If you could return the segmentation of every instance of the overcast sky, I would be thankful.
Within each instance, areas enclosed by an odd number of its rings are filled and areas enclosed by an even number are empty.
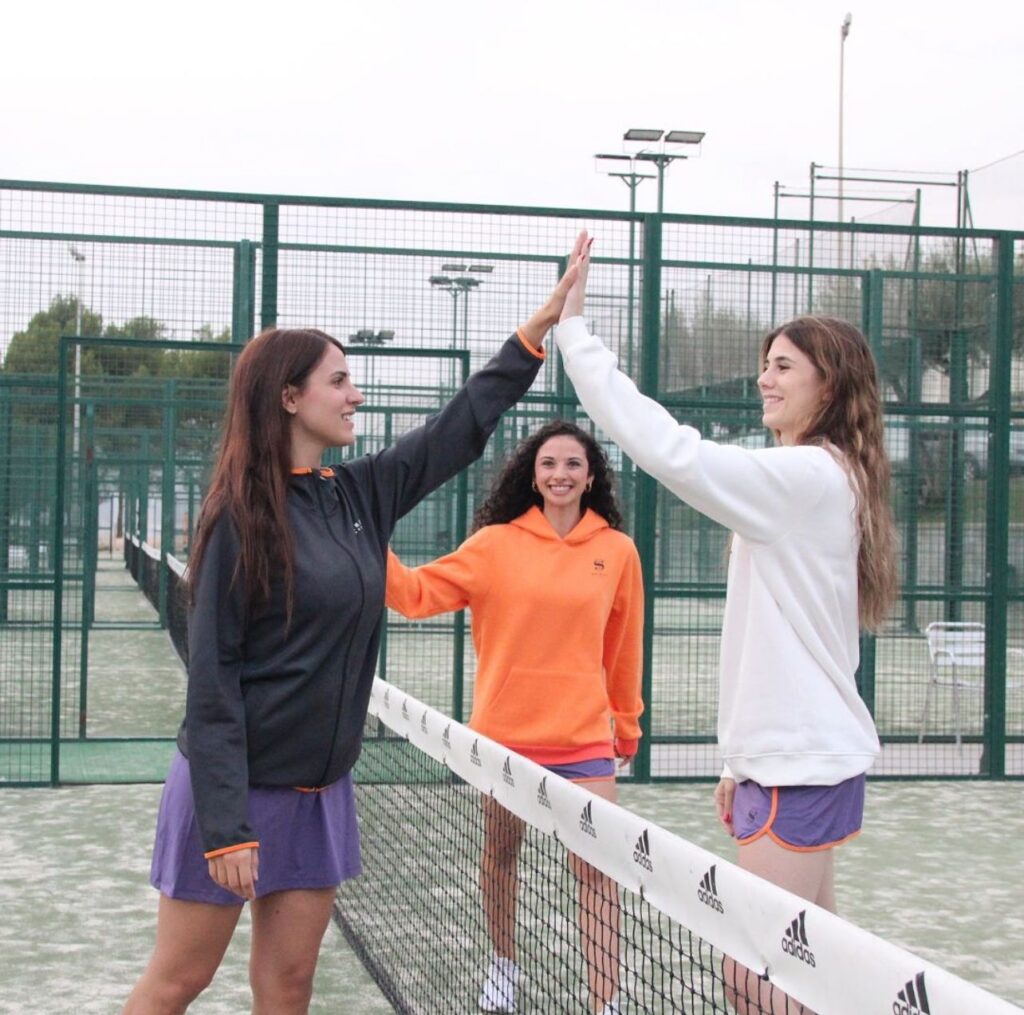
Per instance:
[[[840,24],[849,9],[854,17],[845,49],[845,166],[928,174],[972,170],[970,198],[979,227],[1024,229],[1024,153],[985,170],[979,168],[1024,149],[1024,3],[1019,0],[834,0],[518,1],[511,3],[406,0],[258,3],[36,2],[6,4],[0,31],[0,178],[584,208],[627,208],[627,187],[594,171],[594,152],[621,150],[626,127],[653,127],[707,131],[697,158],[674,164],[666,177],[665,208],[674,212],[771,216],[773,181],[806,191],[809,163],[837,163]],[[924,222],[933,225],[955,224],[951,190],[935,187],[923,192]],[[845,214],[894,222],[904,208],[850,202]],[[638,207],[653,210],[656,189],[651,181],[640,186]],[[807,214],[802,201],[782,201],[783,216]],[[910,197],[914,186],[891,186],[885,192]],[[824,202],[819,217],[835,217],[835,203]]]

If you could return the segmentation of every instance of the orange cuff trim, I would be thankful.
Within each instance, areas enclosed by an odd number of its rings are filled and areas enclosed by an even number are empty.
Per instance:
[[[259,841],[249,842],[222,848],[204,853],[204,858],[209,860],[227,854],[245,849],[259,848]]]
[[[524,348],[532,355],[541,360],[546,360],[546,351],[542,348],[537,348],[530,343],[525,337],[521,328],[517,328],[516,334]]]
[[[297,786],[292,788],[298,792],[310,794],[320,793],[329,787],[305,787]]]

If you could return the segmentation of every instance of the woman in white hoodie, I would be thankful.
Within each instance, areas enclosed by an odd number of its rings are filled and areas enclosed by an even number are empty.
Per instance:
[[[773,330],[762,343],[759,378],[764,425],[773,431],[778,447],[752,450],[711,442],[638,391],[600,340],[589,334],[582,315],[590,246],[580,256],[581,270],[565,304],[556,338],[580,401],[593,420],[642,468],[692,507],[732,530],[721,647],[718,740],[726,764],[714,795],[719,818],[739,844],[739,865],[827,909],[834,910],[833,847],[859,832],[863,810],[864,776],[880,749],[873,721],[856,688],[860,628],[877,629],[896,595],[895,530],[889,503],[890,468],[883,445],[882,413],[874,358],[864,337],[850,323],[829,317],[801,317]],[[742,1013],[744,995],[762,993],[761,1003],[781,1003],[785,996],[751,976],[736,1000]],[[744,972],[727,962],[727,986]]]

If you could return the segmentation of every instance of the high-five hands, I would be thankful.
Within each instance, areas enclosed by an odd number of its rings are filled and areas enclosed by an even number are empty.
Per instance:
[[[590,252],[593,240],[584,230],[578,236],[569,259],[569,265],[563,280],[572,276],[572,281],[563,302],[559,321],[571,317],[583,315],[586,288],[590,262]]]

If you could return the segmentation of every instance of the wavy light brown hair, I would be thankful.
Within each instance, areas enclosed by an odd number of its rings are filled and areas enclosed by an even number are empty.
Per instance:
[[[774,340],[782,334],[812,361],[823,380],[829,396],[798,440],[798,444],[831,445],[841,451],[857,501],[860,541],[858,559],[858,607],[861,626],[869,630],[878,630],[897,596],[896,533],[890,502],[891,469],[883,441],[883,419],[877,367],[868,342],[858,329],[842,319],[823,316],[801,316],[770,331],[761,345],[761,364],[765,363]]]
[[[582,495],[581,510],[590,508],[607,521],[611,529],[622,530],[623,522],[614,491],[614,474],[603,450],[593,437],[574,423],[555,419],[541,427],[518,444],[493,484],[487,497],[476,513],[473,524],[473,532],[487,525],[508,523],[523,514],[533,506],[543,507],[543,496],[533,488],[535,462],[540,449],[552,437],[567,436],[577,441],[584,448],[593,482],[591,489]]]
[[[311,373],[332,345],[345,352],[341,342],[317,329],[274,329],[265,330],[249,341],[238,358],[232,374],[220,448],[200,515],[196,539],[189,560],[189,575],[198,575],[212,529],[225,511],[236,529],[241,548],[234,578],[244,581],[248,608],[268,601],[272,577],[281,576],[285,582],[287,615],[291,614],[294,567],[294,547],[286,509],[287,490],[291,468],[290,417],[282,405],[282,393],[288,384],[302,391]]]

